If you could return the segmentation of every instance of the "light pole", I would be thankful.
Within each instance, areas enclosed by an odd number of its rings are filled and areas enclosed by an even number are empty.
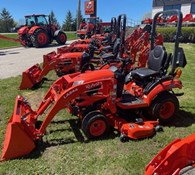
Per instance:
[[[79,28],[80,23],[81,9],[81,0],[78,0],[78,4],[77,15],[77,31]]]

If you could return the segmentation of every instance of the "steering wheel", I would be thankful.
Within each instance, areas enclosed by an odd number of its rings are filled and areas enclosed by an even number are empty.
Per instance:
[[[91,71],[95,70],[95,69],[94,65],[90,63],[87,63],[83,65],[81,69],[81,73],[85,73],[86,70],[91,70]]]

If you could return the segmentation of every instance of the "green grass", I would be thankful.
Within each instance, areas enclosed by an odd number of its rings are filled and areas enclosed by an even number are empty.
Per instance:
[[[18,42],[11,41],[2,39],[0,37],[0,49],[3,48],[19,47],[22,45]],[[66,33],[67,36],[67,40],[72,40],[77,39],[77,36],[75,32],[70,32]],[[3,35],[10,38],[14,38],[16,39],[18,38],[18,34],[5,34],[7,35]]]
[[[22,45],[18,42],[17,42],[6,40],[0,38],[0,48],[6,48],[15,47],[19,47]],[[17,39],[18,37],[18,35],[16,34],[7,34],[3,36],[5,36],[11,38]]]
[[[195,90],[194,92],[195,82],[194,74],[195,70],[195,62],[194,55],[195,45],[191,44],[181,44],[185,51],[188,64],[183,70],[183,73],[181,78],[184,86],[181,91],[186,93],[185,95],[179,98],[181,108],[171,126],[164,126],[164,132],[159,133],[152,138],[138,141],[132,141],[125,143],[121,143],[118,138],[119,134],[117,131],[111,131],[108,137],[102,140],[94,141],[87,141],[81,130],[78,128],[77,118],[71,116],[64,110],[58,113],[47,129],[47,133],[43,138],[43,143],[38,145],[36,149],[30,154],[23,158],[2,162],[0,166],[0,174],[11,175],[51,174],[52,175],[56,174],[60,175],[69,174],[67,175],[78,174],[80,175],[85,174],[89,175],[93,174],[102,175],[116,175],[120,174],[129,175],[139,175],[143,174],[145,166],[159,150],[176,138],[183,138],[195,132]],[[17,76],[19,77],[0,80],[0,141],[2,148],[6,125],[12,113],[16,95],[20,94],[26,97],[32,105],[35,110],[52,82],[46,82],[43,87],[43,88],[32,91],[28,90],[22,91],[17,90],[18,87],[21,80],[21,76]],[[52,73],[49,74],[50,79],[54,79],[57,77]],[[172,46],[171,44],[166,44],[167,49],[171,50]]]

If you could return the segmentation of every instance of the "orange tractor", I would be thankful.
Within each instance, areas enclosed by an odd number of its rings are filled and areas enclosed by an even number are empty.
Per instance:
[[[110,27],[110,22],[100,22],[100,21],[99,17],[92,17],[84,19],[80,25],[79,30],[77,30],[77,34],[80,39],[84,39],[85,37],[90,38],[91,38],[92,35],[97,34],[103,34],[104,32],[104,27]]]
[[[56,25],[52,24],[51,25],[51,21],[50,16],[41,14],[37,15],[33,14],[34,15],[29,15],[25,16],[26,21],[26,25],[19,29],[18,31],[19,39],[12,39],[1,35],[0,37],[1,39],[10,40],[17,42],[19,42],[24,46],[32,47],[33,46],[38,48],[40,47],[44,47],[51,43],[54,39],[58,44],[62,45],[66,43],[67,37],[65,33],[63,31],[58,29]]]

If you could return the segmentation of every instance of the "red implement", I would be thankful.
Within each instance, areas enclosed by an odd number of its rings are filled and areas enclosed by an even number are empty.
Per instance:
[[[27,120],[26,116],[30,113],[34,113],[31,109],[28,104],[27,105],[19,95],[16,99],[16,101],[13,114],[7,125],[6,133],[4,143],[1,160],[6,160],[11,159],[25,155],[29,153],[35,148],[33,132],[32,132],[34,129],[33,118],[31,118],[31,121]]]
[[[150,161],[150,163],[146,166],[145,171],[145,175],[152,175],[156,174],[163,175],[169,175],[171,174],[178,175],[181,170],[187,166],[193,166],[191,165],[195,164],[195,134],[193,134],[189,136],[182,140],[181,139],[177,139],[168,145]]]
[[[40,75],[42,70],[41,69],[39,65],[40,64],[35,64],[37,65],[34,65],[28,69],[24,72],[22,74],[22,80],[19,88],[20,90],[29,89],[33,88],[36,84],[41,83],[39,82],[43,79],[41,78],[40,80]]]

